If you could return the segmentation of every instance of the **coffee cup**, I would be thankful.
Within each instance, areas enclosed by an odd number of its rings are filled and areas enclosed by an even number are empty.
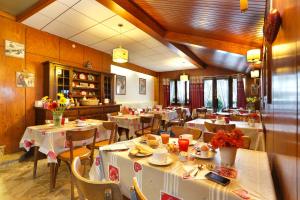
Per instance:
[[[161,163],[166,163],[167,161],[168,151],[165,149],[158,149],[153,152],[153,157],[152,155],[154,161]]]
[[[193,135],[189,134],[183,134],[179,136],[179,139],[185,139],[189,140],[189,144],[191,144],[193,140]]]

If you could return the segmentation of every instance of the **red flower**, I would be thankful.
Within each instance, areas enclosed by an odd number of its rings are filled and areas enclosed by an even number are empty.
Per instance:
[[[52,106],[51,106],[53,110],[57,108],[58,106],[59,105],[55,102],[52,102]]]
[[[215,134],[211,140],[211,145],[212,143],[213,148],[228,147],[234,147],[239,148],[243,147],[243,137],[242,139],[243,134],[240,129],[235,129],[230,132],[225,132],[224,130],[220,130]]]

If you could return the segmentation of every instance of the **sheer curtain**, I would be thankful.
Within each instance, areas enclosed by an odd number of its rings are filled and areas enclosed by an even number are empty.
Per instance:
[[[184,104],[185,102],[185,81],[177,81],[177,99],[179,104]],[[187,83],[188,85],[188,82]]]
[[[218,110],[222,110],[224,108],[228,108],[229,106],[229,101],[228,103],[229,97],[229,90],[228,79],[219,79],[221,80],[217,80],[217,89],[218,105]]]
[[[175,81],[174,80],[170,80],[170,101],[171,103],[175,103]]]
[[[213,95],[212,86],[213,81],[211,80],[204,80],[204,106],[210,108],[212,107],[212,99]]]

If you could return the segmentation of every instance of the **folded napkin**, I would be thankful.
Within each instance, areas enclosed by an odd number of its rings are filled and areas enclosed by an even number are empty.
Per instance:
[[[111,145],[105,146],[99,148],[100,151],[114,151],[121,150],[125,150],[129,149],[127,145],[123,144],[115,144]]]

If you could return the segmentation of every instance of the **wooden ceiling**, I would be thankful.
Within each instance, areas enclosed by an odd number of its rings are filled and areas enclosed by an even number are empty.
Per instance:
[[[245,57],[242,57],[235,54],[246,55],[247,50],[262,47],[263,36],[262,31],[266,4],[266,0],[249,0],[249,8],[247,12],[241,14],[240,7],[240,0],[144,0],[113,0],[109,2],[106,0],[96,0],[125,18],[151,35],[163,41],[168,42],[167,46],[170,44],[174,46],[181,44],[181,49],[188,50],[192,57],[197,56],[205,66],[215,66],[240,71],[246,71],[248,67]],[[215,59],[216,55],[220,55],[220,58]],[[221,62],[221,57],[227,60]],[[227,52],[226,57],[222,51]]]
[[[249,9],[246,13],[241,13],[240,8],[240,0],[160,0],[131,0],[136,4],[168,31],[173,32],[201,36],[208,36],[209,38],[220,39],[249,45],[260,46],[262,42],[262,33],[261,29],[263,25],[266,1],[264,0],[249,0]]]

